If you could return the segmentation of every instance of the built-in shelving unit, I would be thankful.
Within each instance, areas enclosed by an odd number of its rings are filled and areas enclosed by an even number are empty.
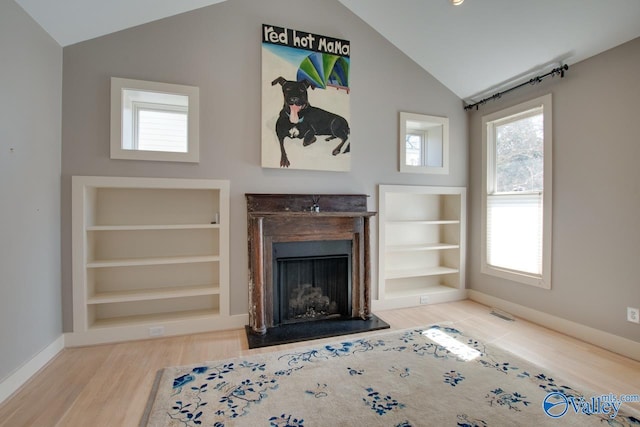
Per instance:
[[[465,281],[466,189],[461,187],[447,187],[379,185],[379,270],[378,299],[373,301],[373,309],[395,308],[462,299],[466,296]]]
[[[72,218],[74,330],[70,338],[72,344],[80,345],[205,331],[241,326],[229,316],[229,182],[225,180],[202,180],[75,176],[72,180]]]

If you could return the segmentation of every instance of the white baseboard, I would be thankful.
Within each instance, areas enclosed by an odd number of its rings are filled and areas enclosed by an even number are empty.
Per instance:
[[[406,296],[393,298],[389,298],[382,300],[372,300],[371,305],[373,312],[394,309],[412,307],[423,305],[426,303],[421,303],[421,296],[427,296],[429,301],[425,304],[437,304],[447,302],[462,300],[467,299],[467,290],[463,289],[456,289],[450,288],[449,290],[436,292],[426,292],[420,295],[420,294]]]
[[[531,322],[565,334],[613,352],[617,353],[635,360],[640,361],[640,343],[609,333],[558,317],[514,303],[473,290],[468,290],[468,298],[479,303],[502,310]]]
[[[64,335],[63,334],[9,376],[0,382],[0,404],[14,393],[32,377],[36,373],[56,356],[59,352],[63,350],[65,346]]]
[[[154,338],[159,338],[217,331],[243,328],[249,322],[249,314],[240,314],[221,317],[209,316],[204,316],[198,319],[182,320],[160,322],[97,328],[84,332],[75,332],[67,333],[65,337],[65,343],[67,347],[77,347],[129,341],[151,339],[149,328],[153,326],[159,326],[163,328],[163,333]]]

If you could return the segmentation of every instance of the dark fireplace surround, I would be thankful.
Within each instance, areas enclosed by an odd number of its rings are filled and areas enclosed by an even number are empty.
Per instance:
[[[246,193],[248,221],[249,271],[249,316],[248,335],[265,336],[280,328],[279,319],[284,319],[281,324],[289,322],[311,324],[305,321],[303,314],[294,319],[289,319],[275,298],[281,290],[274,279],[274,270],[278,268],[280,257],[276,254],[283,251],[285,260],[306,259],[310,256],[320,260],[319,271],[338,269],[349,276],[347,294],[350,301],[338,303],[337,313],[331,300],[332,310],[318,318],[332,317],[368,321],[373,317],[371,310],[370,246],[370,218],[377,213],[367,211],[367,195],[247,194]],[[348,256],[347,262],[341,261],[323,268],[323,263]],[[315,246],[324,247],[318,254],[309,253]],[[294,290],[299,293],[307,291],[306,284]],[[325,308],[330,301],[327,297],[321,296],[318,289],[318,298],[326,298]],[[313,320],[314,324],[326,323]],[[296,270],[296,274],[305,275]],[[306,266],[303,271],[310,270]]]

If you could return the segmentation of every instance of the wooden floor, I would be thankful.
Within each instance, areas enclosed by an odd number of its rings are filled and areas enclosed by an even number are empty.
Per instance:
[[[65,349],[22,388],[0,406],[0,426],[12,427],[29,426],[45,427],[50,426],[137,426],[142,415],[156,372],[163,367],[189,364],[262,352],[269,352],[307,343],[248,350],[244,329],[228,331],[80,348]],[[507,321],[491,315],[488,307],[467,300],[465,301],[378,312],[376,314],[396,329],[427,325],[438,322],[452,322],[466,333],[516,354],[552,372],[577,388],[588,389],[598,394],[640,394],[640,363],[519,319]],[[626,404],[622,407],[640,415],[640,404]]]

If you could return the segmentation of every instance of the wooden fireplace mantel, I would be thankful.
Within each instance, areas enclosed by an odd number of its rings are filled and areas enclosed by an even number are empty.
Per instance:
[[[272,252],[274,243],[327,240],[350,240],[352,244],[352,317],[365,319],[371,317],[370,238],[370,219],[376,212],[367,211],[367,195],[329,195],[277,194],[246,194],[248,223],[249,269],[249,325],[253,333],[265,334],[268,328],[274,326],[273,313],[273,289]]]
[[[271,212],[266,211],[262,212],[249,212],[248,217],[271,217],[275,216],[280,217],[304,218],[305,217],[309,218],[318,217],[368,217],[375,216],[377,212],[287,212],[289,211],[281,212]]]

